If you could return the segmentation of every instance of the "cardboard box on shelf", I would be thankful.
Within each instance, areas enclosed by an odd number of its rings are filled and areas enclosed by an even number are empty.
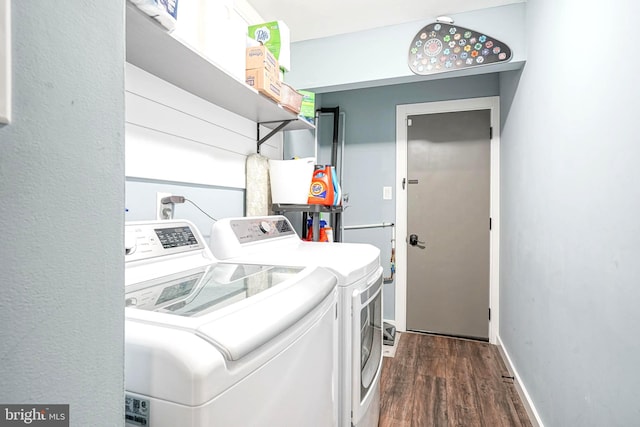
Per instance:
[[[265,68],[255,68],[246,70],[246,82],[249,86],[253,87],[261,93],[279,103],[281,99],[282,83],[275,77],[278,76],[268,72]]]
[[[271,22],[263,23],[249,26],[248,29],[249,36],[268,47],[278,61],[281,68],[290,72],[291,64],[291,50],[290,46],[291,42],[290,31],[287,25],[282,21],[273,21]]]
[[[286,109],[296,114],[299,114],[303,97],[303,95],[298,92],[291,86],[283,82],[282,85],[281,99],[280,104]]]
[[[299,93],[303,96],[300,111],[300,115],[304,117],[307,121],[313,124],[315,120],[315,93],[307,91],[300,90]]]
[[[279,74],[279,67],[278,62],[272,53],[265,46],[261,45],[260,46],[248,47],[246,49],[246,70],[253,69],[263,68],[268,72],[274,76],[274,78],[278,78]]]

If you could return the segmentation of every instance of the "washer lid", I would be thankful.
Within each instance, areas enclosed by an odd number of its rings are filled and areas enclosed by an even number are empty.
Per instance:
[[[229,360],[238,360],[291,327],[316,308],[336,288],[336,277],[326,270],[315,268],[219,263],[205,269],[193,270],[130,286],[135,289],[126,294],[127,318],[164,327],[187,330],[212,344]]]
[[[230,304],[243,300],[267,290],[293,277],[304,269],[300,267],[279,267],[267,265],[235,264],[221,264],[212,265],[206,268],[186,271],[130,286],[126,296],[126,307],[187,317],[198,317],[220,309]]]
[[[373,245],[357,243],[334,243],[285,240],[278,242],[273,242],[260,245],[259,250],[257,245],[252,248],[254,252],[236,257],[229,260],[237,262],[260,263],[278,265],[313,266],[327,268],[335,274],[338,280],[338,286],[348,286],[376,271],[380,266],[380,250]]]
[[[217,259],[238,262],[271,264],[277,265],[318,266],[327,268],[335,273],[338,279],[338,286],[348,286],[376,271],[380,266],[380,249],[372,245],[359,243],[333,243],[301,241],[286,217],[274,216],[231,218],[221,219],[212,225],[210,241],[211,251]]]
[[[198,328],[197,335],[215,345],[223,354],[227,360],[238,360],[254,350],[270,341],[296,324],[320,305],[336,288],[336,278],[326,270],[320,269],[313,269],[305,280],[286,289],[269,296],[259,303],[236,310],[214,321],[204,324]]]

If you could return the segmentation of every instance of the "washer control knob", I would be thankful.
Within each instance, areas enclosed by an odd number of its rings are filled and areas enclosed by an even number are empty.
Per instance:
[[[259,227],[261,231],[265,234],[267,234],[271,232],[271,225],[269,222],[265,221],[261,221]]]
[[[136,242],[136,236],[131,233],[125,233],[125,255],[129,255],[133,254],[136,250],[137,247]]]

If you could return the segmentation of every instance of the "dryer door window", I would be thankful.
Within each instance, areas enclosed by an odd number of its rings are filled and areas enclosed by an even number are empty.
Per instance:
[[[382,350],[382,293],[379,287],[375,296],[369,299],[361,309],[360,314],[360,333],[361,349],[360,353],[361,359],[360,369],[361,387],[360,400],[363,401],[366,396],[369,389],[373,383],[379,368]],[[382,283],[377,283],[371,287],[374,289]]]

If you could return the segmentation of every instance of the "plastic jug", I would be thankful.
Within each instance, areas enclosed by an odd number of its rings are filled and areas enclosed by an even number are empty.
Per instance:
[[[320,220],[320,226],[318,242],[326,242],[333,241],[333,239],[329,240],[329,236],[327,234],[327,228],[328,230],[327,224],[325,220]],[[307,232],[306,241],[313,241],[313,230],[312,223],[313,219],[311,218],[307,220],[308,229]]]
[[[331,166],[316,166],[316,170],[314,171],[308,197],[308,204],[333,205],[335,196],[332,175]]]

